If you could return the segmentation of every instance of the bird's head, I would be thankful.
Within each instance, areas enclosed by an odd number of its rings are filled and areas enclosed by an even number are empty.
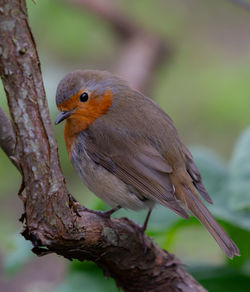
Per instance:
[[[66,75],[59,83],[56,94],[56,103],[60,112],[54,124],[58,124],[66,119],[77,122],[78,127],[80,123],[82,128],[86,128],[96,119],[107,112],[113,103],[114,97],[122,88],[127,86],[126,82],[123,81],[117,77],[106,71],[88,70],[77,70]]]

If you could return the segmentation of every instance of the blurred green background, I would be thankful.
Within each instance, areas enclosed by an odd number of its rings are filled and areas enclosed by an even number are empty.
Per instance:
[[[147,231],[161,247],[176,254],[186,265],[188,270],[210,291],[248,291],[250,284],[250,133],[249,127],[250,97],[250,13],[242,8],[222,0],[158,0],[150,1],[120,0],[112,2],[126,15],[140,26],[170,43],[173,51],[168,61],[162,62],[152,74],[150,80],[150,95],[172,118],[184,142],[190,146],[205,183],[214,201],[210,209],[240,248],[242,256],[231,261],[227,259],[203,227],[194,219],[187,221],[181,219],[165,208],[157,207],[153,214]],[[86,9],[81,9],[68,1],[28,1],[30,23],[38,48],[52,121],[56,118],[55,93],[58,82],[67,72],[80,68],[94,68],[111,70],[119,57],[123,44],[110,23]],[[30,244],[19,235],[22,227],[18,220],[22,212],[22,205],[16,195],[21,181],[20,175],[0,150],[0,287],[0,291],[50,292],[85,291],[118,291],[111,279],[107,280],[99,269],[92,263],[69,262],[54,255],[38,258],[32,255]],[[60,158],[69,189],[80,202],[91,208],[102,209],[108,208],[86,189],[70,165],[63,140],[63,125],[59,125],[55,130],[59,146]],[[115,216],[127,216],[142,223],[146,212],[126,212],[121,210]],[[0,83],[0,105],[8,113],[3,87]]]

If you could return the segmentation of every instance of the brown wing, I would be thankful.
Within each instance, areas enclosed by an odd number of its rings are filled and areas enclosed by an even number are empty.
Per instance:
[[[186,166],[187,170],[193,181],[193,183],[196,188],[202,196],[208,203],[213,204],[213,202],[207,191],[204,186],[202,182],[202,179],[199,171],[193,160],[192,154],[190,152],[184,144],[182,146],[186,159]]]
[[[171,182],[168,175],[172,170],[171,166],[169,166],[166,160],[162,157],[158,151],[151,146],[147,145],[140,146],[140,149],[137,148],[137,154],[132,156],[123,151],[123,155],[113,154],[115,155],[108,154],[102,151],[101,147],[96,145],[89,140],[85,141],[85,149],[90,158],[118,177],[124,182],[134,187],[146,197],[163,205],[169,208],[179,215],[187,219],[188,215],[184,209],[181,206],[174,195],[174,188]]]

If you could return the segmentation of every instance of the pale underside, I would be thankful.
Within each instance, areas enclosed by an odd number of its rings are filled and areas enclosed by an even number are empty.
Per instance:
[[[86,186],[97,196],[105,202],[112,207],[120,206],[123,208],[135,210],[143,209],[153,207],[155,203],[154,201],[146,198],[138,191],[132,186],[125,183],[116,176],[110,172],[100,165],[94,162],[89,156],[83,148],[81,153],[77,153],[76,149],[72,151],[72,162],[75,169],[83,181]]]

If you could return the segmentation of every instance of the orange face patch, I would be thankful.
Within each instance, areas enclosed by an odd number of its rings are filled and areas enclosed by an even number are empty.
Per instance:
[[[84,92],[84,88],[81,89],[75,94],[71,96],[67,100],[62,103],[58,105],[58,109],[61,111],[68,111],[73,109],[77,107],[77,106],[80,101],[79,99],[81,94]]]
[[[61,104],[57,106],[60,111],[68,111],[74,109],[74,111],[66,120],[64,131],[64,135],[66,146],[71,159],[71,149],[73,140],[77,134],[84,130],[88,127],[99,117],[106,113],[110,107],[112,103],[112,94],[110,90],[108,90],[101,96],[90,96],[87,102],[80,102],[80,95],[85,91],[82,89],[73,95],[67,100]]]

